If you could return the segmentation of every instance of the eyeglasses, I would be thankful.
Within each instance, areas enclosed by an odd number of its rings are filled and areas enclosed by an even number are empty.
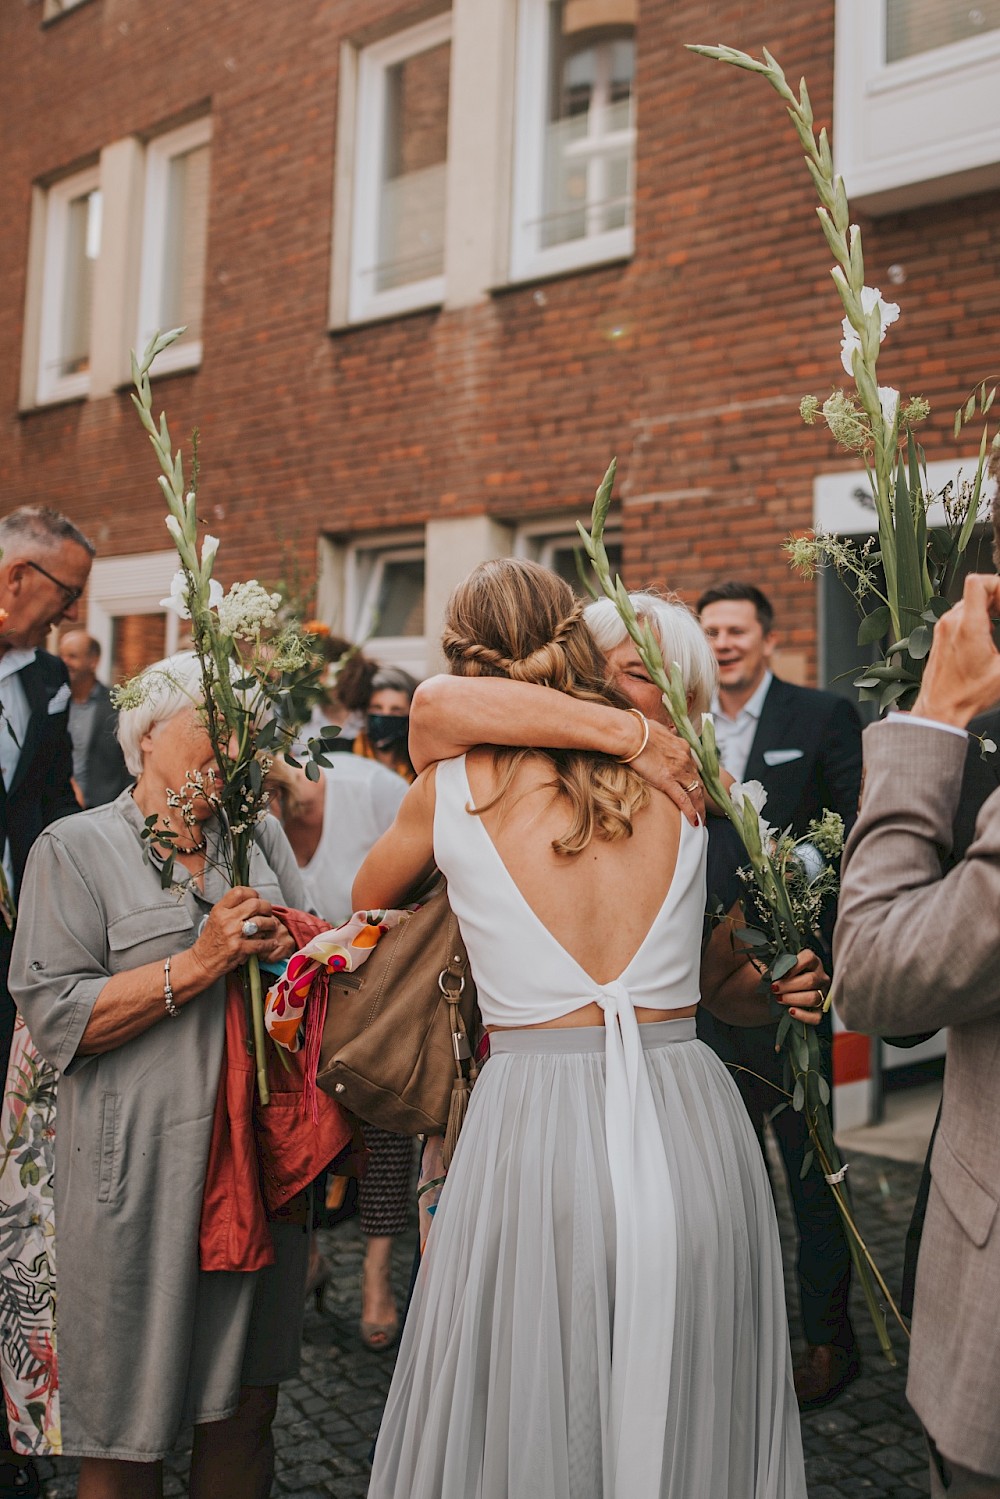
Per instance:
[[[84,591],[82,587],[76,587],[65,584],[37,563],[29,559],[25,564],[42,575],[59,588],[65,597],[65,608],[69,609],[80,599]]]

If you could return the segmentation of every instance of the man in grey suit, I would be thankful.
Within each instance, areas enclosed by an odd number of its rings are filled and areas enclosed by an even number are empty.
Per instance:
[[[82,806],[89,809],[113,801],[133,779],[127,771],[116,733],[118,714],[111,701],[109,689],[96,676],[101,650],[99,642],[82,629],[72,629],[61,636],[59,643],[59,654],[68,672],[72,696],[69,706],[69,730],[73,746],[73,778]]]
[[[865,785],[860,814],[847,845],[835,946],[834,1004],[850,1028],[883,1035],[951,1027],[940,1122],[931,1159],[931,1184],[916,1276],[908,1397],[925,1428],[931,1457],[931,1493],[956,1499],[1000,1499],[1000,1330],[996,1310],[1000,1297],[1000,1087],[1000,790],[985,801],[966,855],[943,874],[952,841],[967,749],[966,724],[1000,700],[1000,656],[994,644],[990,616],[1000,614],[1000,578],[972,575],[966,582],[963,601],[939,622],[918,698],[911,715],[895,714],[865,730]]]

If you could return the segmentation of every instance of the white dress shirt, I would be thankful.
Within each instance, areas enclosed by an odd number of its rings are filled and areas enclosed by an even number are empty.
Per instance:
[[[714,695],[712,709],[717,745],[722,766],[741,783],[744,778],[747,765],[768,690],[773,680],[773,674],[768,670],[753,693],[734,718],[729,717],[720,706],[718,690]]]
[[[18,674],[36,658],[36,650],[10,649],[0,659],[0,768],[5,786],[9,788],[16,770],[30,715],[30,707]],[[14,880],[9,841],[5,839],[2,860],[9,887],[13,890]]]

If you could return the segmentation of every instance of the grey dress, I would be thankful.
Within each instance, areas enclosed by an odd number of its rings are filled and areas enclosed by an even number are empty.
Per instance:
[[[202,1193],[223,1050],[225,985],[222,980],[138,1037],[99,1056],[79,1056],[77,1050],[96,1001],[108,978],[189,948],[227,883],[210,862],[201,890],[162,890],[157,870],[142,861],[141,814],[126,790],[115,802],[56,823],[38,837],[24,879],[11,974],[11,990],[39,1051],[59,1072],[56,1136],[55,1205],[58,1301],[57,1323],[62,1449],[67,1454],[152,1462],[169,1452],[184,1424],[216,1421],[234,1412],[241,1384],[274,1384],[297,1370],[307,1244],[304,1228],[274,1226],[277,1265],[254,1275],[200,1271],[198,1238]],[[296,907],[306,900],[294,859],[280,826],[270,817],[260,830],[251,871],[252,885],[264,899]],[[209,860],[218,861],[217,836],[209,826]]]

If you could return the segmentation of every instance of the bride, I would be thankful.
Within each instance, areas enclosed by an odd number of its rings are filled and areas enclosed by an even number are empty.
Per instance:
[[[479,749],[426,770],[407,794],[394,827],[376,844],[354,883],[355,909],[397,905],[436,863],[445,874],[474,972],[491,1047],[436,1215],[404,1334],[374,1460],[370,1496],[418,1499],[805,1499],[805,1478],[786,1327],[780,1250],[765,1165],[738,1093],[721,1062],[695,1038],[705,879],[705,832],[624,762],[584,750]],[[480,566],[451,599],[443,644],[455,674],[513,676],[592,702],[616,702],[604,683],[605,666],[568,585],[536,564],[503,559]]]

